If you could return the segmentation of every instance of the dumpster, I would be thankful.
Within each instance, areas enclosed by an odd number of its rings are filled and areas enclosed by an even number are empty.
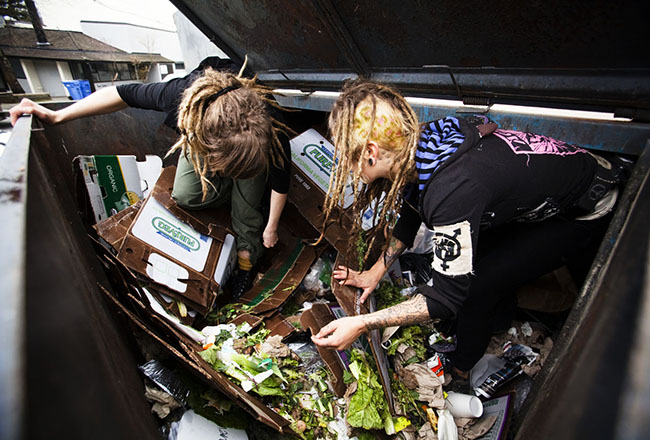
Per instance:
[[[422,122],[451,114],[482,113],[499,123],[502,128],[538,132],[589,148],[624,154],[636,163],[604,240],[548,360],[510,428],[516,439],[647,438],[650,354],[644,341],[650,331],[650,290],[647,284],[650,146],[650,59],[647,48],[634,43],[648,40],[648,29],[637,10],[606,5],[574,5],[556,1],[539,4],[468,5],[412,2],[297,2],[281,1],[204,3],[194,0],[176,0],[171,2],[236,62],[248,55],[249,65],[267,85],[284,90],[279,103],[299,110],[305,121],[322,121],[334,100],[333,94],[348,77],[365,76],[392,84],[409,97]],[[21,118],[0,160],[0,215],[7,231],[1,256],[3,267],[0,278],[3,341],[0,357],[0,438],[84,437],[105,438],[159,438],[158,427],[144,400],[144,387],[135,367],[143,362],[123,314],[107,301],[101,289],[112,290],[80,218],[71,159],[77,156],[101,154],[134,155],[142,161],[147,153],[163,156],[176,135],[162,125],[163,114],[130,109],[48,128],[29,117]],[[295,178],[290,193],[305,186]]]

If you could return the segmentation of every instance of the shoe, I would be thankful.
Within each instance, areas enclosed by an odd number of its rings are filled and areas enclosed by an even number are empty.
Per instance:
[[[252,282],[251,271],[248,271],[239,269],[235,275],[233,279],[232,286],[232,292],[233,300],[237,300],[244,294],[252,287]]]

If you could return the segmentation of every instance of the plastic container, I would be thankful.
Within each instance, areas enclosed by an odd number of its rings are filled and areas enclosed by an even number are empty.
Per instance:
[[[81,85],[79,80],[72,81],[64,81],[62,82],[65,87],[73,100],[78,100],[83,99],[84,96]]]
[[[87,80],[78,80],[80,87],[83,98],[89,96],[92,92],[90,84],[91,83]]]

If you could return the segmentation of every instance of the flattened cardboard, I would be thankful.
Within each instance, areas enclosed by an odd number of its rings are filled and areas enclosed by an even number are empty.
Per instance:
[[[173,185],[175,167],[169,167],[164,170],[149,197],[144,201],[133,222],[130,226],[118,252],[118,259],[142,276],[150,280],[157,290],[186,302],[193,309],[202,314],[208,313],[214,304],[220,285],[214,278],[225,279],[223,274],[215,274],[220,259],[226,259],[225,267],[232,266],[234,247],[229,248],[229,253],[222,252],[228,233],[226,225],[212,222],[208,224],[199,221],[196,215],[188,213],[177,206],[171,197],[170,190]],[[226,219],[226,215],[222,214],[216,218]],[[192,222],[191,226],[182,220],[188,220]],[[180,214],[184,218],[180,219],[174,213]]]
[[[340,305],[348,316],[353,316],[361,314],[371,313],[376,310],[374,297],[372,294],[362,305],[359,302],[362,290],[348,286],[342,285],[333,280],[331,284],[333,293]],[[394,401],[391,389],[390,378],[388,370],[388,359],[386,351],[381,345],[381,335],[379,330],[373,330],[369,333],[370,347],[372,353],[379,371],[379,375],[390,412],[395,416]],[[342,258],[340,252],[333,266],[336,267],[342,264]]]
[[[139,201],[137,203],[121,211],[105,220],[100,222],[93,226],[98,235],[116,250],[119,250],[123,241],[143,202]]]
[[[339,398],[345,394],[347,387],[343,380],[343,375],[345,367],[337,351],[338,350],[316,346],[318,352],[321,358],[325,363],[332,374],[332,386],[335,393]],[[313,335],[317,335],[321,328],[325,326],[336,318],[327,304],[319,303],[314,303],[312,308],[303,312],[300,319],[301,326],[305,329],[309,329]]]

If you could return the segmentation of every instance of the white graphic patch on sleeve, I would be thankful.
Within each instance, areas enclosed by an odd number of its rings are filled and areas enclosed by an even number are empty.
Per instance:
[[[472,272],[472,247],[470,223],[466,221],[451,225],[441,226],[436,226],[432,228],[433,234],[433,255],[432,268],[437,272],[446,275],[455,276],[468,274]]]

